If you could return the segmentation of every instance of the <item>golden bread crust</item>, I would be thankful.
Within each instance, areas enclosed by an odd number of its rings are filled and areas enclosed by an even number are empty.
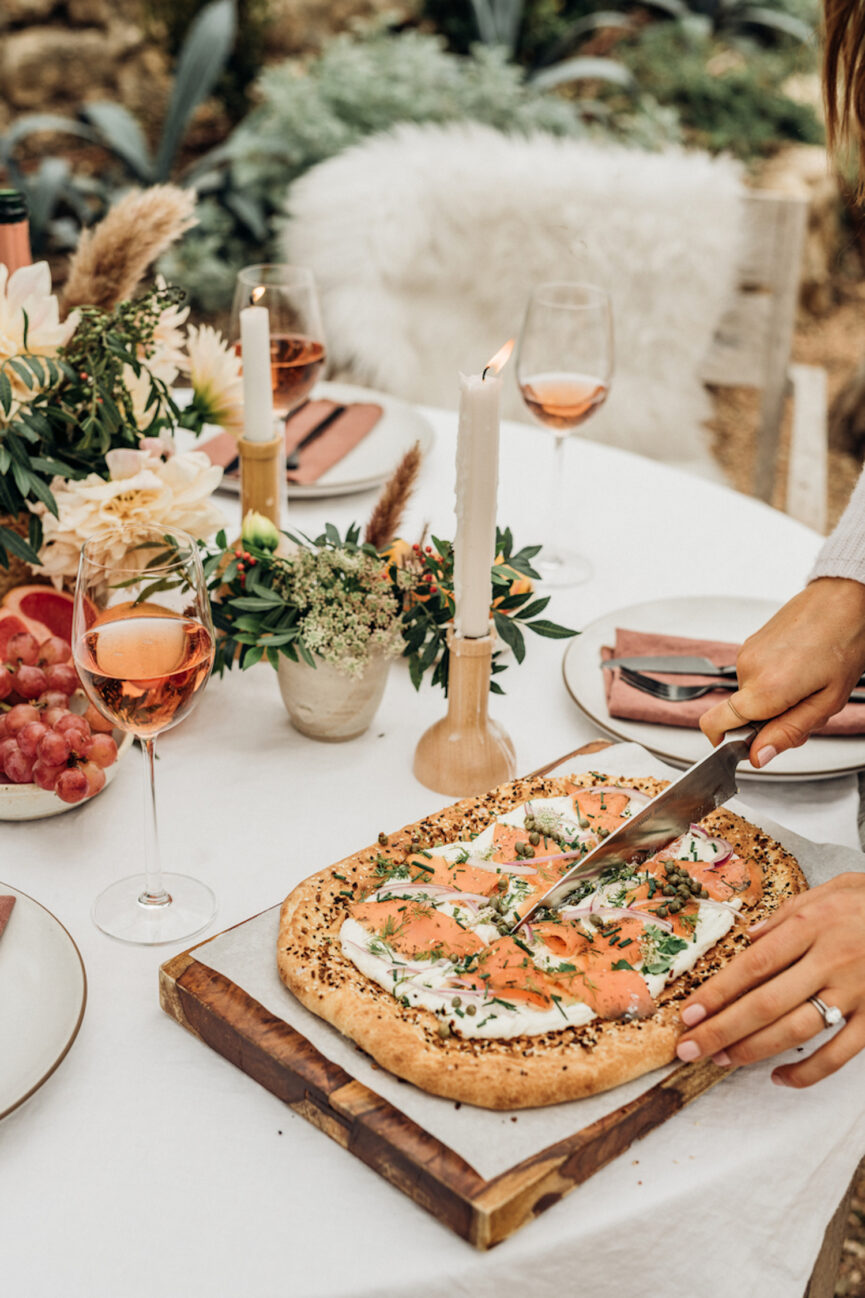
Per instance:
[[[508,783],[479,798],[466,799],[389,837],[386,846],[375,844],[306,879],[286,898],[281,910],[277,957],[280,978],[304,1006],[336,1027],[389,1071],[436,1095],[492,1109],[536,1107],[579,1098],[609,1089],[673,1061],[680,1030],[677,1005],[748,942],[744,930],[808,885],[795,859],[761,830],[721,807],[701,823],[732,843],[738,854],[758,862],[763,874],[763,897],[757,904],[743,907],[743,919],[690,970],[663,990],[653,1017],[629,1022],[595,1020],[582,1028],[569,1027],[542,1035],[497,1039],[440,1037],[436,1015],[424,1008],[406,1007],[391,994],[362,974],[341,951],[339,931],[351,905],[373,886],[375,860],[382,853],[397,861],[426,843],[461,840],[485,828],[490,820],[531,798],[557,796],[574,787],[608,783],[638,789],[654,797],[667,783],[645,778],[612,777],[594,772],[567,778],[536,777]]]

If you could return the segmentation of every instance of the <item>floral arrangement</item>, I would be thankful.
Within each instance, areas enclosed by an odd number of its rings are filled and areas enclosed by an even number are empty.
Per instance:
[[[38,263],[10,274],[0,265],[0,513],[0,564],[8,568],[11,555],[59,582],[74,575],[80,541],[99,527],[137,520],[191,529],[199,538],[213,535],[223,517],[208,499],[222,476],[201,451],[175,455],[171,433],[179,426],[198,432],[208,421],[239,433],[243,414],[239,361],[215,329],[188,325],[183,292],[162,282],[134,297],[148,264],[193,222],[194,197],[168,185],[126,195],[95,230],[85,233],[72,260],[62,298],[53,294],[48,264]],[[192,401],[182,411],[175,402],[171,386],[182,376],[192,384]]]
[[[361,676],[374,654],[406,657],[415,689],[431,669],[433,684],[448,689],[449,654],[447,637],[454,615],[452,543],[435,538],[429,546],[393,541],[382,552],[353,525],[343,537],[332,523],[315,539],[287,532],[281,535],[269,520],[252,513],[244,521],[241,539],[233,549],[209,552],[205,565],[211,591],[214,622],[219,632],[215,668],[220,674],[236,662],[244,670],[265,658],[276,669],[280,654],[315,667],[315,654],[346,676]],[[541,548],[535,545],[515,552],[509,529],[497,533],[498,556],[491,570],[492,595],[491,614],[497,633],[519,663],[525,657],[524,627],[546,637],[567,638],[576,632],[541,617],[550,597],[533,598],[537,573],[529,562]],[[508,666],[499,650],[493,655],[493,674],[500,674]],[[277,554],[283,535],[294,548],[291,553]],[[504,693],[497,681],[491,679],[491,691]],[[225,547],[224,532],[217,537],[217,545]]]

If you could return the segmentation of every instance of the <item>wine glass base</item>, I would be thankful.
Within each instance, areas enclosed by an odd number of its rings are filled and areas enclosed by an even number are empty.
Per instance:
[[[563,588],[583,584],[593,576],[594,571],[592,563],[584,556],[569,552],[561,552],[555,555],[549,554],[534,561],[534,565],[546,586]]]
[[[94,923],[105,933],[121,941],[138,944],[153,945],[178,941],[195,935],[207,926],[216,913],[216,899],[209,887],[195,879],[181,874],[167,873],[162,875],[163,885],[171,900],[163,905],[146,904],[141,899],[146,892],[146,875],[140,874],[122,879],[109,886],[96,898],[91,912]]]

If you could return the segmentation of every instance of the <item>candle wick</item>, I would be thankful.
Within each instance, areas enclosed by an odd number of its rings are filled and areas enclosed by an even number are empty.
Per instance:
[[[488,365],[483,368],[482,374],[482,381],[485,381],[486,375],[491,367]]]

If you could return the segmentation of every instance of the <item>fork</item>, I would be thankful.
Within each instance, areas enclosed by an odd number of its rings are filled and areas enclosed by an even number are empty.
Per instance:
[[[706,694],[718,689],[732,691],[739,689],[737,680],[718,678],[704,685],[683,685],[667,683],[628,668],[620,668],[622,679],[628,684],[657,698],[673,702],[683,702],[699,698]],[[848,699],[852,702],[865,702],[865,689],[854,689]]]

